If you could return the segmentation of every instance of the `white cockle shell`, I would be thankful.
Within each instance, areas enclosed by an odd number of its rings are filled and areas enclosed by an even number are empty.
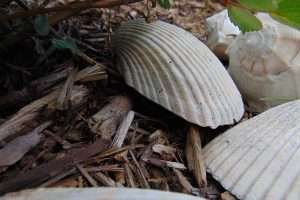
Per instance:
[[[240,94],[230,76],[216,56],[200,41],[190,33],[176,26],[160,21],[156,21],[151,23],[147,23],[143,20],[135,20],[122,25],[113,37],[113,46],[117,59],[117,66],[128,85],[134,88],[143,95],[172,112],[192,123],[205,127],[210,127],[215,128],[221,125],[231,124],[238,120],[242,117],[244,110],[242,99]]]
[[[264,27],[261,31],[251,32],[239,35],[231,44],[228,49],[229,59],[229,71],[247,103],[250,111],[260,112],[289,100],[299,99],[300,95],[300,31],[278,22],[274,20],[266,14],[259,14],[258,17],[262,20]]]
[[[130,188],[126,188],[114,187],[116,188],[108,187],[99,187],[97,188],[42,188],[22,191],[8,194],[0,198],[0,200],[62,200],[143,200],[155,200],[159,199],[164,200],[205,200],[202,198],[193,196],[180,193],[159,191],[160,190],[142,189]]]
[[[230,129],[213,140],[204,147],[204,157],[208,172],[228,190],[240,199],[247,200],[279,200],[283,199],[296,200],[300,200],[300,125],[299,121],[300,117],[300,100],[289,102],[271,109]]]

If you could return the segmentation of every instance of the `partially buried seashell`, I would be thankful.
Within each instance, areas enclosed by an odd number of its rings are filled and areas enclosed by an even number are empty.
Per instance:
[[[208,126],[213,128],[227,124],[231,124],[240,119],[244,111],[242,99],[240,94],[229,75],[221,63],[211,51],[201,42],[191,34],[180,28],[170,24],[160,21],[156,21],[149,24],[144,22],[144,20],[135,20],[127,23],[119,28],[113,38],[113,45],[115,53],[117,57],[117,66],[124,77],[127,84],[135,89],[146,97],[190,122],[204,127]]]
[[[227,9],[224,10],[206,19],[208,32],[208,36],[207,41],[206,43],[211,50],[220,58],[223,60],[228,60],[228,56],[226,52],[228,46],[232,43],[236,36],[240,34],[241,33],[238,27],[233,24],[230,20],[229,18]]]
[[[253,32],[249,32],[245,34],[240,34],[231,44],[228,49],[229,57],[229,71],[247,103],[250,111],[260,112],[289,100],[294,100],[300,98],[300,31],[278,22],[274,20],[266,14],[258,14],[258,17],[263,21],[264,27],[261,31]]]
[[[171,192],[157,191],[159,190],[141,189],[119,188],[99,187],[101,188],[44,188],[29,190],[25,190],[20,192],[12,193],[6,195],[0,198],[0,200],[42,200],[40,199],[55,200],[101,200],[154,200],[158,199],[165,200],[203,200],[203,198],[193,196],[179,193]]]
[[[300,137],[300,125],[299,121],[300,115],[300,100],[296,100],[273,108],[253,118],[241,123],[213,140],[208,145],[204,147],[204,157],[207,167],[207,172],[211,173],[215,179],[221,183],[223,187],[231,192],[240,199],[251,200],[266,200],[264,199],[276,200],[285,199],[296,200],[300,199]]]

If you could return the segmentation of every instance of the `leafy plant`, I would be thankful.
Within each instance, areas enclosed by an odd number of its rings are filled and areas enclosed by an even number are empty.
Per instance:
[[[239,27],[242,32],[255,31],[262,29],[262,25],[258,18],[253,13],[260,12],[266,12],[270,14],[274,19],[283,23],[291,26],[295,28],[300,29],[300,0],[226,0],[225,2],[228,8],[229,17],[233,23]]]
[[[166,9],[170,9],[172,5],[173,1],[171,0],[158,0],[159,5],[164,8]]]
[[[35,30],[39,35],[44,36],[48,35],[50,31],[50,26],[49,21],[47,15],[39,15],[35,18],[34,25]]]
[[[69,50],[74,54],[79,54],[80,52],[80,51],[74,40],[74,39],[67,37],[69,38],[61,39],[52,39],[52,43],[55,48],[60,49],[64,49]]]

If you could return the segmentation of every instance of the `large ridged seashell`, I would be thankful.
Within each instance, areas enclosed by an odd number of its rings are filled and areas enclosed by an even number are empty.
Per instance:
[[[193,196],[179,193],[169,192],[165,192],[157,190],[143,189],[117,188],[101,187],[103,188],[43,188],[30,190],[26,190],[19,192],[9,194],[0,198],[0,200],[44,200],[42,199],[51,200],[205,200],[202,198]]]
[[[135,20],[127,23],[119,28],[113,39],[114,50],[117,57],[117,66],[124,77],[127,84],[135,89],[140,93],[158,104],[180,116],[188,121],[204,127],[208,126],[213,128],[227,124],[231,124],[240,119],[244,112],[243,103],[240,94],[229,75],[221,63],[211,51],[206,46],[190,33],[176,26],[160,21],[156,21],[149,24],[141,20]]]
[[[230,191],[240,199],[251,200],[280,200],[284,199],[295,200],[300,200],[300,125],[299,121],[300,117],[300,100],[296,100],[273,108],[253,118],[243,122],[216,138],[204,147],[204,156],[207,167],[207,171],[212,174],[214,178],[222,184],[224,188]]]
[[[264,22],[264,28],[260,31],[243,34],[239,35],[231,44],[228,49],[230,66],[229,67],[229,71],[247,103],[251,111],[261,112],[269,108],[280,104],[288,100],[294,100],[300,98],[300,31],[297,30],[286,25],[281,24],[265,14],[259,14],[258,17]]]

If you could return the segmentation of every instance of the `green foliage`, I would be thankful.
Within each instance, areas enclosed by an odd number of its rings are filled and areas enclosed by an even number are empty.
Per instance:
[[[280,22],[291,26],[300,30],[300,0],[238,0],[238,3],[233,1],[229,1],[228,10],[229,16],[231,20],[235,25],[239,27],[242,32],[256,31],[262,29],[262,23],[251,13],[262,12],[266,12],[270,14],[273,18]]]
[[[231,21],[237,26],[239,27],[239,28],[243,33],[253,31],[257,31],[261,29],[262,28],[262,24],[250,11],[234,6],[229,6],[228,11],[229,16]]]
[[[44,36],[48,35],[50,31],[50,26],[49,22],[48,17],[47,15],[40,15],[36,17],[34,21],[34,26],[35,30],[39,35]]]
[[[67,38],[65,39],[52,39],[52,43],[55,48],[60,49],[65,49],[69,50],[74,54],[79,54],[80,52],[80,51],[74,40],[71,38]]]
[[[159,3],[161,7],[162,7],[166,9],[170,9],[172,5],[173,1],[171,0],[158,0]]]
[[[281,1],[278,6],[278,8],[275,12],[271,13],[272,17],[281,22],[294,27],[298,29],[300,29],[300,0],[281,0]]]
[[[240,4],[249,9],[257,11],[264,11],[268,12],[271,11],[275,11],[277,9],[278,5],[278,0],[239,0]]]

